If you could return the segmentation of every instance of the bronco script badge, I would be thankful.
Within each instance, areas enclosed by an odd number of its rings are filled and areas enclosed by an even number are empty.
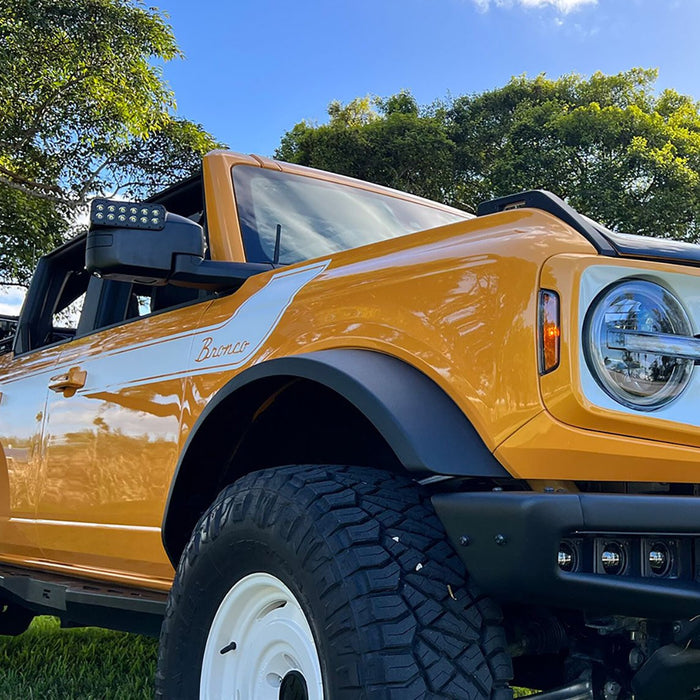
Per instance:
[[[202,329],[197,333],[193,353],[196,373],[197,365],[219,369],[224,368],[235,368],[246,363],[267,340],[298,292],[327,268],[330,260],[276,273],[264,287],[244,302],[229,319],[222,324]]]

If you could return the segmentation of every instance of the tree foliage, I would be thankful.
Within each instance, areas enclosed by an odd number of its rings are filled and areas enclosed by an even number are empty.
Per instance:
[[[555,192],[581,211],[617,230],[700,241],[700,103],[671,89],[655,93],[656,70],[635,69],[615,75],[595,74],[588,79],[573,74],[557,79],[517,77],[501,88],[420,108],[406,91],[385,99],[354,101],[346,108],[335,102],[329,123],[318,126],[302,121],[284,136],[276,156],[288,160],[372,180],[472,210],[479,201],[527,189],[542,188]],[[353,115],[361,106],[368,115],[363,119],[338,118],[346,112]]]
[[[453,175],[454,144],[450,139],[443,115],[434,115],[420,109],[412,95],[404,91],[386,99],[359,98],[345,106],[333,101],[329,107],[330,123],[318,126],[301,122],[285,135],[275,155],[279,159],[346,174],[440,200],[450,199]]]
[[[138,0],[0,0],[0,147],[0,263],[4,277],[22,277],[32,266],[36,258],[63,238],[87,200],[97,193],[117,193],[130,197],[143,196],[193,172],[203,153],[218,145],[200,126],[174,117],[175,98],[163,80],[158,64],[181,56],[171,30],[157,9],[144,7]]]

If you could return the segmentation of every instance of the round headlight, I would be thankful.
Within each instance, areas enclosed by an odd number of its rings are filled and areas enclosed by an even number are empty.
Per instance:
[[[647,351],[632,351],[610,341],[616,331],[692,336],[690,319],[678,300],[662,286],[646,280],[628,279],[612,286],[602,292],[589,309],[584,326],[584,351],[589,369],[602,389],[620,404],[639,410],[655,410],[677,398],[689,383],[694,365],[694,361]]]

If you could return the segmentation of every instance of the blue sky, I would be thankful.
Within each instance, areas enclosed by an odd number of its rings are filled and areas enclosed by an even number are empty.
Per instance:
[[[18,315],[22,303],[24,298],[24,288],[15,285],[3,284],[0,288],[0,315]]]
[[[154,0],[168,15],[186,59],[166,64],[163,74],[175,92],[179,115],[197,121],[234,150],[271,156],[284,132],[302,119],[325,122],[327,104],[335,98],[344,102],[368,94],[386,96],[408,88],[422,104],[443,97],[481,91],[504,85],[512,75],[545,73],[552,78],[572,71],[586,75],[598,70],[611,74],[636,66],[660,68],[658,88],[671,87],[700,100],[700,0],[353,0],[198,0]]]

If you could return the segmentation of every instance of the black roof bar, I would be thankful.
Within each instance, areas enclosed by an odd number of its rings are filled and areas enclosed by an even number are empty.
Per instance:
[[[599,253],[608,256],[617,256],[618,252],[612,243],[592,224],[574,209],[553,193],[545,190],[531,190],[490,200],[479,204],[477,208],[477,216],[482,216],[519,208],[533,208],[545,211],[559,218],[584,236],[596,249]]]

